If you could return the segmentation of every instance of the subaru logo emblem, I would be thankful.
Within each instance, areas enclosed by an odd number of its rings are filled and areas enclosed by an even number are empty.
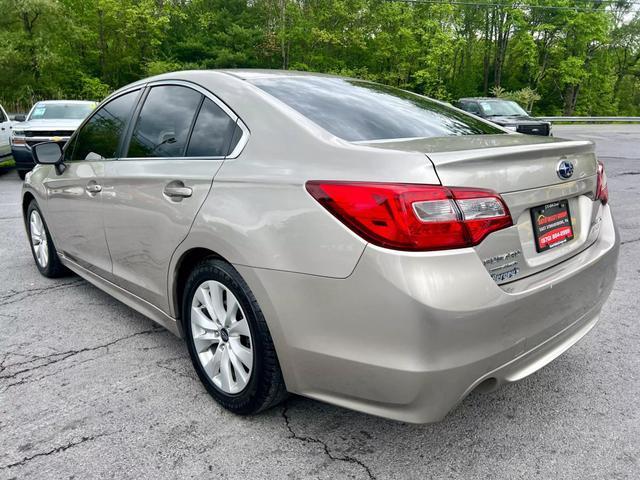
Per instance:
[[[574,171],[574,167],[572,163],[566,160],[561,160],[557,167],[557,172],[558,176],[562,179],[568,179],[572,176]]]

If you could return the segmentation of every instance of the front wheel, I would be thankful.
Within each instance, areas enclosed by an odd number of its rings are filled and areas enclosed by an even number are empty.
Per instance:
[[[32,254],[39,272],[46,277],[53,278],[61,277],[69,272],[62,264],[57,254],[47,226],[35,200],[32,200],[27,210],[26,224],[30,242]]]
[[[186,282],[183,309],[184,332],[193,364],[200,379],[208,391],[223,407],[237,414],[254,414],[275,405],[285,398],[287,394],[274,346],[263,315],[253,294],[236,270],[229,264],[221,260],[212,258],[204,261],[195,268]]]

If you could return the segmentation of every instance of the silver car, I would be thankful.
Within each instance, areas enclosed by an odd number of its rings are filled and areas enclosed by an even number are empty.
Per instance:
[[[25,221],[36,265],[44,276],[55,277],[71,270],[186,340],[193,365],[206,388],[221,405],[238,414],[256,413],[275,404],[291,392],[371,414],[409,422],[439,421],[473,389],[489,390],[532,374],[573,345],[594,326],[615,280],[619,240],[609,207],[606,176],[590,142],[515,134],[462,111],[415,94],[370,82],[316,74],[236,70],[168,73],[132,84],[108,97],[79,128],[62,151],[57,143],[44,143],[33,148],[38,165],[27,177],[22,195]]]

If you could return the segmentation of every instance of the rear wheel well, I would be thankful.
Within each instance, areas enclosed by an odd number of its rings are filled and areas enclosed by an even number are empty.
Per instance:
[[[178,262],[175,270],[173,287],[174,299],[174,311],[177,319],[181,320],[183,296],[184,294],[184,286],[190,274],[198,263],[207,258],[215,258],[227,261],[214,251],[204,248],[194,248],[184,253]]]

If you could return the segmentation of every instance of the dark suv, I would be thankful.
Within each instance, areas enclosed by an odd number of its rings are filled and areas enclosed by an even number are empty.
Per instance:
[[[531,117],[523,108],[514,101],[495,98],[461,98],[457,104],[458,108],[482,117],[505,128],[522,133],[526,134],[548,136],[552,135],[551,130],[551,123]]]

